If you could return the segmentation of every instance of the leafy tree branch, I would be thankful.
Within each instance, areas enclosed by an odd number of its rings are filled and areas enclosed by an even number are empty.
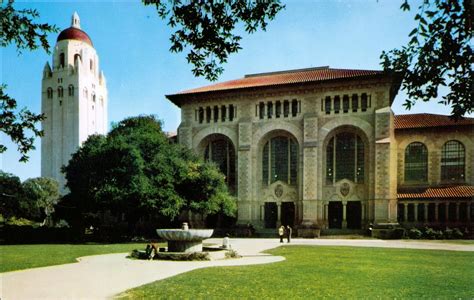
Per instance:
[[[451,114],[453,118],[458,119],[473,112],[474,94],[473,70],[474,58],[472,48],[472,15],[474,2],[469,0],[460,1],[456,0],[425,0],[418,8],[418,12],[414,18],[417,22],[417,26],[409,33],[410,41],[400,49],[394,49],[381,54],[382,64],[385,70],[399,72],[403,75],[402,89],[407,92],[408,97],[403,105],[409,110],[418,101],[429,101],[438,97],[439,87],[449,87],[449,92],[443,96],[440,103],[450,106],[452,110]],[[409,1],[405,0],[400,8],[405,11],[410,10]]]
[[[37,23],[33,20],[39,17],[39,13],[33,9],[14,10],[13,1],[10,1],[6,4],[0,6],[0,17],[1,21],[0,42],[1,47],[6,47],[12,44],[16,47],[18,54],[21,54],[23,50],[35,50],[41,47],[49,54],[50,45],[47,40],[47,34],[59,31],[54,25],[50,25],[46,23]],[[18,145],[18,150],[21,155],[20,161],[25,162],[29,159],[27,153],[35,148],[34,143],[35,138],[43,135],[42,131],[36,128],[36,124],[45,118],[43,115],[33,113],[25,108],[17,112],[17,101],[6,93],[6,86],[3,82],[0,86],[0,131],[9,136],[14,143]],[[0,144],[0,153],[4,153],[7,149],[5,145]]]
[[[265,31],[269,21],[274,19],[277,13],[285,7],[278,0],[260,1],[237,0],[233,1],[179,1],[143,0],[144,5],[154,5],[160,18],[167,20],[169,27],[177,29],[170,38],[171,43],[170,52],[182,52],[188,48],[187,61],[194,66],[192,71],[195,76],[205,76],[207,80],[215,81],[223,71],[222,64],[226,63],[230,54],[238,52],[241,48],[240,44],[241,36],[235,34],[236,27],[239,23],[243,24],[246,32],[250,34],[255,32],[259,29]]]

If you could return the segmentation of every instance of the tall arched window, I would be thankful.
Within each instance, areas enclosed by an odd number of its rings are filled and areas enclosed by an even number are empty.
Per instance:
[[[423,143],[417,142],[413,142],[406,147],[405,154],[405,181],[427,181],[428,157],[428,152],[426,147]]]
[[[53,90],[50,86],[47,90],[47,97],[48,99],[52,99],[53,95]]]
[[[456,140],[452,140],[445,143],[442,149],[441,166],[441,181],[464,181],[465,167],[465,148],[463,144]]]
[[[342,132],[337,134],[330,139],[326,149],[326,179],[328,184],[332,184],[343,179],[347,179],[356,182],[364,182],[365,166],[364,144],[360,136],[355,133],[347,132]]]
[[[61,98],[63,97],[63,88],[64,87],[60,86],[58,88],[58,97],[62,97]]]
[[[235,151],[232,142],[227,138],[224,137],[220,138],[216,139],[209,142],[204,151],[204,156],[205,160],[214,162],[218,167],[221,172],[225,175],[225,180],[228,186],[231,191],[235,191]]]
[[[297,181],[297,168],[298,146],[295,140],[289,137],[278,136],[271,139],[264,145],[262,156],[262,180],[264,185],[268,185],[280,180],[290,185],[296,185]]]
[[[65,64],[65,55],[66,54],[62,53],[60,55],[60,60],[59,64],[61,68],[63,68]]]
[[[79,64],[81,62],[81,58],[80,54],[75,54],[74,57],[74,61],[76,64],[76,60]]]
[[[68,88],[68,95],[70,96],[74,96],[74,87],[73,85],[69,85]]]

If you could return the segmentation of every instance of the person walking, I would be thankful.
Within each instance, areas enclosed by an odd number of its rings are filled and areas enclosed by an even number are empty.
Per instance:
[[[285,227],[283,225],[279,227],[278,232],[280,239],[280,243],[283,243],[283,239],[285,231]]]
[[[291,240],[292,230],[292,229],[288,224],[286,228],[287,241],[289,244]]]

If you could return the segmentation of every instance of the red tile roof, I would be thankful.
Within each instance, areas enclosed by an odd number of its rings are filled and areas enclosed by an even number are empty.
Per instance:
[[[394,121],[395,129],[399,129],[422,128],[447,126],[470,125],[474,125],[474,118],[465,118],[461,120],[456,121],[452,120],[449,116],[433,114],[423,113],[418,114],[396,115]]]
[[[231,90],[255,87],[260,87],[284,85],[289,84],[315,82],[322,81],[349,78],[371,76],[384,74],[384,71],[370,70],[333,69],[327,67],[320,67],[314,68],[292,70],[277,72],[264,73],[247,75],[243,78],[214,84],[198,88],[183,91],[171,96],[208,92]]]
[[[87,33],[86,33],[80,29],[73,27],[69,27],[61,32],[58,37],[56,42],[58,42],[62,40],[67,40],[69,39],[82,41],[87,43],[91,46],[93,46],[92,42],[90,38]]]
[[[438,198],[470,198],[474,197],[474,186],[454,186],[450,187],[446,187],[428,188],[423,191],[414,192],[410,193],[409,192],[401,193],[396,194],[398,199],[410,199],[417,198],[415,199]]]

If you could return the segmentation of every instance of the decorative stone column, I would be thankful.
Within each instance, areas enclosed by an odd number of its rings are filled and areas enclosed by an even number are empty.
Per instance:
[[[396,191],[397,169],[397,149],[396,140],[394,136],[393,114],[389,106],[376,110],[375,117],[375,166],[374,206],[374,216],[375,226],[379,223],[397,223],[397,195]]]
[[[324,206],[324,217],[325,225],[328,226],[328,203],[325,203]]]
[[[251,194],[252,182],[252,160],[251,158],[252,122],[241,122],[238,126],[238,137],[239,141],[238,148],[238,190],[238,223],[245,224],[252,221],[254,218],[257,219],[257,212],[252,210]],[[255,211],[258,206],[255,206]]]
[[[404,203],[404,218],[403,220],[404,222],[408,222],[408,203]]]
[[[343,201],[345,202],[342,202],[343,206],[343,213],[342,228],[345,229],[347,228],[347,219],[346,221],[347,213],[347,202]]]
[[[417,222],[418,222],[418,203],[415,202],[414,205],[414,221]]]
[[[316,116],[312,114],[307,114],[304,119],[303,148],[303,173],[300,177],[303,182],[303,193],[302,197],[303,203],[302,226],[312,226],[325,221],[321,220],[318,220],[317,201],[317,157],[318,144],[317,137],[318,129]]]

